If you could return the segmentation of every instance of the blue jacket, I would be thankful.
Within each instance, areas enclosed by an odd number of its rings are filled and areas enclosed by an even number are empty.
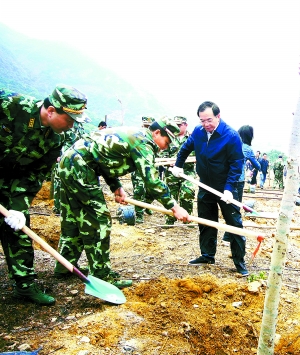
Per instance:
[[[244,157],[242,150],[242,142],[238,133],[234,130],[221,119],[219,124],[209,141],[205,129],[200,125],[196,126],[192,134],[184,144],[179,151],[175,165],[182,168],[186,159],[192,151],[195,151],[196,159],[196,170],[201,182],[221,192],[225,190],[233,191],[234,190],[242,172]]]
[[[259,162],[256,158],[254,153],[251,147],[248,145],[244,143],[242,145],[242,149],[244,156],[244,162],[241,176],[240,177],[239,181],[245,181],[245,175],[246,161],[249,160],[254,168],[258,170],[258,172],[261,168],[261,166]]]
[[[260,159],[261,171],[266,175],[268,171],[269,163],[270,162],[266,159]]]

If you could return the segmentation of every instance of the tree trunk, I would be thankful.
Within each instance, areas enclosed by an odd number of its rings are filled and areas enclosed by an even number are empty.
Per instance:
[[[288,243],[288,239],[290,231],[290,226],[295,206],[295,202],[297,195],[299,184],[298,168],[299,164],[300,138],[300,96],[299,98],[296,111],[294,114],[289,150],[289,159],[287,163],[287,176],[285,182],[285,186],[282,201],[280,207],[279,217],[277,221],[275,238],[274,242],[269,275],[267,283],[267,289],[265,298],[263,315],[260,335],[257,355],[274,355],[274,343],[281,289],[283,273],[285,265]]]

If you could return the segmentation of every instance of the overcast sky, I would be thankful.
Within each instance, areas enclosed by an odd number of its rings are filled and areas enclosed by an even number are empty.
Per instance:
[[[236,129],[247,123],[254,127],[255,137],[253,144],[254,149],[266,150],[278,147],[282,144],[287,152],[293,113],[296,109],[300,87],[299,65],[300,59],[300,1],[254,0],[249,1],[237,0],[186,0],[180,1],[170,0],[97,0],[93,1],[63,0],[16,0],[12,3],[7,1],[1,4],[0,21],[14,29],[32,37],[49,39],[55,41],[67,42],[94,58],[103,66],[113,70],[135,85],[146,89],[168,105],[174,114],[187,116],[192,129],[198,122],[196,112],[199,105],[206,100],[214,101],[220,106],[222,118]]]

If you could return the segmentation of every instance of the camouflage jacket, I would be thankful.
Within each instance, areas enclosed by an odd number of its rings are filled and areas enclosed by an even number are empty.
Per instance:
[[[275,174],[281,175],[282,174],[283,176],[284,165],[283,161],[277,160],[274,164],[273,169]]]
[[[72,128],[64,133],[65,137],[64,144],[61,150],[61,154],[62,154],[69,148],[78,140],[84,137],[85,133],[82,123],[79,123],[75,122],[73,128]]]
[[[36,189],[39,189],[43,181],[50,176],[53,167],[62,147],[64,136],[55,133],[51,128],[42,126],[40,120],[40,110],[43,102],[32,97],[12,93],[6,90],[0,90],[0,177],[6,177],[28,179],[32,185],[36,185]]]
[[[159,179],[158,172],[155,166],[155,157],[159,148],[154,142],[150,131],[144,128],[126,127],[118,127],[116,128],[110,128],[93,132],[88,137],[87,135],[82,139],[78,140],[71,148],[64,153],[63,157],[67,156],[70,160],[75,150],[94,171],[98,176],[102,176],[110,187],[112,192],[122,186],[118,178],[134,171],[138,171],[144,181],[146,190],[148,190],[152,197],[160,202],[167,208],[172,208],[176,202],[171,196],[170,191],[167,185]]]

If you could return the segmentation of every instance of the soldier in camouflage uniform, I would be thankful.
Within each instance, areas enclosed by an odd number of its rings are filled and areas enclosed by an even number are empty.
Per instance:
[[[173,175],[170,170],[166,169],[165,174],[165,180],[170,189],[172,195],[179,203],[182,207],[186,209],[189,214],[193,214],[193,205],[195,198],[195,185],[191,182],[187,180],[182,178],[178,178]],[[174,118],[180,128],[180,132],[177,138],[179,142],[179,149],[183,145],[190,135],[187,130],[187,118],[180,116],[175,116]],[[195,167],[195,163],[184,163],[184,174],[185,174],[195,179],[196,178]],[[173,216],[166,215],[166,225],[173,225],[176,220]],[[177,156],[178,150],[172,151],[170,149],[165,151],[168,155],[169,158],[173,158]]]
[[[147,192],[145,188],[144,180],[143,179],[137,170],[131,173],[131,179],[133,187],[133,198],[139,201],[145,202],[147,203],[151,203],[153,202],[153,198]],[[143,223],[144,221],[144,210],[147,214],[151,215],[153,212],[149,209],[145,209],[139,206],[135,206],[135,211],[136,217],[135,219],[136,223]],[[142,127],[147,128],[156,120],[152,117],[148,117],[144,116],[146,117],[142,117]]]
[[[18,298],[24,298],[39,304],[49,305],[54,303],[55,299],[42,292],[35,283],[36,274],[33,267],[34,257],[34,252],[31,239],[20,230],[26,225],[30,227],[29,207],[36,194],[40,189],[44,180],[50,177],[51,172],[62,147],[64,136],[63,132],[71,128],[75,121],[82,122],[85,118],[84,111],[86,104],[86,97],[76,89],[68,86],[61,85],[56,87],[52,94],[43,100],[37,100],[30,96],[15,94],[5,90],[0,90],[0,147],[1,151],[0,160],[0,203],[9,210],[9,216],[4,219],[0,219],[0,237],[9,270],[9,277],[15,280],[16,284],[13,295]]]
[[[83,137],[84,131],[83,123],[75,122],[73,128],[66,132],[65,133],[65,141],[63,146],[61,150],[61,154],[77,141],[79,139]],[[53,194],[54,203],[53,212],[57,214],[60,214],[60,179],[58,175],[58,167],[60,159],[60,155],[57,159],[57,162],[52,172]]]
[[[274,177],[273,188],[275,189],[278,184],[279,189],[283,189],[284,187],[283,183],[283,179],[284,163],[282,159],[282,156],[279,156],[277,160],[274,164],[273,169],[274,173]]]
[[[61,159],[59,169],[59,175],[61,179],[61,233],[59,245],[60,253],[73,264],[76,264],[84,248],[89,264],[90,274],[120,287],[126,287],[132,284],[132,280],[118,280],[120,275],[111,270],[110,251],[111,216],[106,204],[103,193],[99,187],[98,176],[102,176],[114,194],[116,202],[123,203],[126,196],[125,192],[118,177],[123,176],[137,169],[144,181],[146,190],[166,208],[172,210],[176,218],[185,221],[189,220],[189,214],[178,205],[171,195],[168,186],[158,178],[158,172],[155,166],[155,156],[159,148],[166,149],[170,144],[171,139],[176,140],[175,136],[179,133],[178,126],[170,119],[164,118],[154,122],[149,128],[124,127],[110,128],[96,132],[92,132],[89,137],[79,140],[69,149],[65,152]],[[69,274],[68,270],[56,262],[55,274]]]

